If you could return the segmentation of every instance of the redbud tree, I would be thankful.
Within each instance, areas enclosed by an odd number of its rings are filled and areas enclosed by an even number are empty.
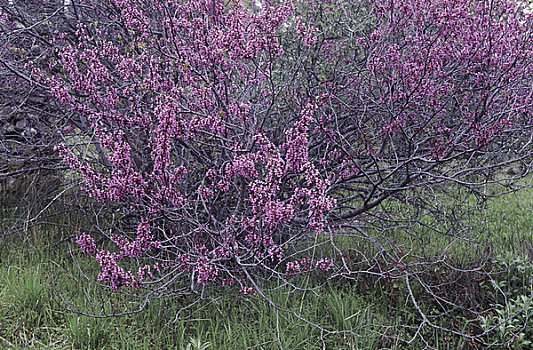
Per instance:
[[[407,283],[410,299],[425,325],[434,325],[416,300],[412,286],[419,286],[436,300],[439,314],[470,307],[458,298],[446,299],[441,293],[442,285],[426,277],[437,265],[452,269],[447,255],[454,240],[478,246],[481,228],[473,225],[471,211],[482,207],[486,198],[520,188],[532,165],[532,20],[520,4],[511,0],[298,1],[264,2],[205,0],[81,0],[77,7],[76,40],[58,36],[61,47],[57,59],[35,76],[35,83],[45,86],[72,115],[57,150],[99,209],[97,224],[76,236],[82,252],[95,258],[102,269],[96,278],[100,285],[148,299],[173,295],[199,295],[228,288],[265,297],[272,280],[297,288],[295,276],[315,272],[332,278],[393,280],[400,279]]]

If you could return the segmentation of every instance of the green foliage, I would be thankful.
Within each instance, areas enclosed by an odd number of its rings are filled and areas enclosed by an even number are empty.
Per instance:
[[[494,341],[495,345],[498,343],[501,345],[506,344],[512,344],[513,348],[529,348],[532,343],[530,340],[533,332],[533,321],[531,318],[532,307],[531,309],[531,298],[524,295],[518,295],[517,297],[508,299],[506,304],[494,304],[494,311],[484,316],[480,316],[480,323],[483,330],[492,332],[489,339]]]
[[[510,253],[504,256],[498,256],[494,261],[495,278],[491,282],[495,301],[492,305],[493,309],[479,318],[481,328],[485,331],[490,332],[488,337],[489,341],[496,343],[505,343],[510,344],[515,348],[530,348],[533,337],[533,306],[532,301],[533,265],[528,258]]]
[[[497,257],[494,262],[495,280],[492,281],[495,288],[500,291],[503,296],[514,296],[525,295],[531,293],[531,285],[533,281],[533,265],[528,257],[522,255],[509,254]]]

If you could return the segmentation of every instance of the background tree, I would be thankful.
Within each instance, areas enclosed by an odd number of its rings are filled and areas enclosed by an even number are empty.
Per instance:
[[[64,217],[66,211],[74,211],[58,204],[64,199],[59,188],[61,175],[57,171],[64,167],[54,149],[67,125],[66,121],[70,116],[63,107],[54,101],[47,87],[38,83],[35,73],[36,67],[48,67],[49,63],[55,59],[60,45],[56,37],[60,32],[64,38],[73,36],[75,27],[74,9],[65,7],[63,3],[56,1],[11,1],[0,1],[0,183],[2,187],[2,237],[17,233],[22,239],[26,240],[32,227],[56,222],[52,218],[59,210]],[[61,225],[67,225],[61,220]]]

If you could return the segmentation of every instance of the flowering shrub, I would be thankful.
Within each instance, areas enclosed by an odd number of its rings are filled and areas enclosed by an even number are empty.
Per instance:
[[[146,5],[133,1],[112,1],[104,4],[120,8],[119,14],[109,8],[92,7],[101,16],[119,20],[122,26],[78,24],[76,44],[65,43],[54,69],[61,69],[66,79],[60,76],[42,77],[55,96],[79,115],[81,132],[91,131],[96,139],[84,152],[65,143],[58,145],[59,154],[71,168],[80,172],[88,195],[101,202],[122,203],[117,211],[140,220],[136,232],[108,236],[120,252],[112,253],[96,247],[85,233],[77,239],[84,252],[95,256],[102,268],[99,280],[110,283],[114,289],[124,285],[136,286],[147,277],[145,267],[137,277],[119,267],[119,260],[151,256],[152,263],[165,261],[200,285],[231,277],[245,265],[268,268],[281,262],[286,245],[307,236],[309,232],[322,232],[327,222],[326,215],[335,206],[335,199],[326,193],[330,182],[309,158],[310,126],[314,121],[319,101],[310,97],[302,101],[302,108],[294,115],[295,119],[276,128],[284,134],[274,137],[262,125],[267,120],[258,109],[268,108],[274,99],[260,100],[257,95],[269,95],[268,81],[273,75],[271,64],[284,53],[278,34],[283,24],[296,11],[293,4],[265,6],[259,13],[237,1],[228,5],[221,1],[189,2],[164,1]],[[99,163],[94,163],[86,156],[91,153],[97,155]],[[298,226],[290,225],[291,221],[299,221]]]
[[[98,279],[116,289],[126,286],[149,289],[152,296],[197,292],[207,285],[236,285],[244,295],[260,292],[261,280],[276,278],[289,283],[296,274],[320,270],[351,278],[358,273],[401,276],[415,280],[422,269],[401,268],[417,257],[394,252],[412,250],[415,242],[425,245],[415,228],[424,214],[435,214],[434,232],[465,239],[460,201],[469,195],[486,198],[481,186],[502,180],[498,169],[519,164],[521,175],[505,179],[509,186],[529,172],[532,156],[532,19],[514,0],[294,1],[277,2],[156,0],[83,0],[78,9],[77,39],[70,41],[58,33],[59,59],[40,72],[39,84],[49,86],[51,92],[73,115],[70,132],[57,148],[62,159],[82,178],[85,191],[102,205],[100,225],[93,230],[108,238],[108,245],[97,244],[86,232],[77,238],[83,252],[97,258],[102,269]],[[369,262],[379,260],[380,271],[353,269],[346,257],[354,252]],[[372,243],[368,252],[336,245],[338,234]],[[441,200],[450,194],[454,201]]]

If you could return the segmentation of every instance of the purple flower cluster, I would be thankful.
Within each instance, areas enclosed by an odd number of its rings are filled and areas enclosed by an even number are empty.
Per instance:
[[[160,248],[162,243],[153,240],[153,236],[150,233],[150,223],[146,220],[142,220],[138,226],[135,240],[131,241],[126,238],[122,236],[115,236],[112,238],[114,242],[121,250],[120,257],[126,257],[135,258],[143,255],[147,252],[153,249]]]
[[[97,278],[98,281],[110,284],[113,290],[115,291],[124,286],[129,286],[134,288],[138,287],[138,283],[132,272],[124,270],[123,268],[119,266],[117,261],[121,259],[120,255],[110,252],[99,250],[96,255],[96,260],[100,263],[101,271]]]
[[[95,242],[93,238],[87,234],[83,233],[77,237],[76,242],[81,249],[82,253],[93,256],[96,254],[97,250]]]
[[[287,262],[285,272],[289,277],[293,277],[296,275],[304,273],[311,273],[317,270],[320,270],[326,272],[330,271],[334,267],[334,263],[330,259],[326,258],[322,258],[316,261],[312,259],[308,258],[303,258],[305,259],[295,261]]]
[[[218,270],[215,265],[209,263],[208,258],[199,259],[196,263],[195,268],[197,274],[197,282],[201,284],[205,284],[209,282],[212,282],[216,280],[218,275]]]

